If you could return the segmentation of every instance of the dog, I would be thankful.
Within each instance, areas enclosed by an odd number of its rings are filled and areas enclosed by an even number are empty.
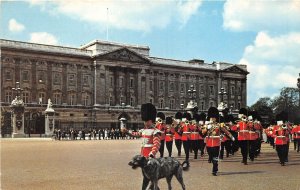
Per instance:
[[[168,189],[170,190],[172,189],[171,184],[172,177],[175,175],[176,178],[181,185],[183,190],[185,190],[185,185],[183,181],[183,170],[188,170],[189,166],[189,163],[185,161],[181,164],[178,160],[172,157],[156,158],[151,158],[147,159],[146,157],[139,155],[135,155],[132,159],[128,164],[128,165],[132,166],[133,170],[139,167],[142,169],[143,179],[143,181],[142,190],[151,189],[155,190],[159,190],[158,184],[158,180],[162,178],[166,178],[168,185]]]

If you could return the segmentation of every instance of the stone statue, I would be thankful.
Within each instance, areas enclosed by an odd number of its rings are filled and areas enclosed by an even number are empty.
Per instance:
[[[54,112],[54,109],[52,107],[52,103],[50,97],[48,100],[47,109],[44,111],[49,112]]]

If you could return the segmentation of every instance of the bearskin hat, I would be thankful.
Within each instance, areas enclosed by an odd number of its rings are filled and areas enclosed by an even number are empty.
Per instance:
[[[166,117],[166,124],[172,124],[173,120],[172,117]]]
[[[223,110],[222,111],[223,116],[227,116],[230,110],[228,109],[230,108],[226,108]]]
[[[225,121],[225,120],[223,116],[219,116],[217,119],[217,122],[220,123],[224,123]]]
[[[156,117],[161,119],[164,120],[165,120],[165,114],[162,112],[158,112]]]
[[[201,121],[205,121],[206,119],[206,115],[203,111],[202,114],[201,112],[199,116],[200,120]]]
[[[193,119],[197,121],[198,123],[200,120],[200,115],[196,113],[196,114],[193,115]]]
[[[219,116],[219,110],[215,107],[210,107],[208,111],[208,116],[209,120],[211,118],[218,118]]]
[[[276,115],[276,121],[280,121],[287,122],[288,120],[288,113],[284,111],[280,112],[280,113]]]
[[[180,119],[181,121],[183,114],[181,112],[177,112],[175,115],[175,119]]]
[[[191,120],[191,114],[187,112],[185,112],[184,114],[183,112],[182,118],[186,118],[187,120]]]
[[[154,123],[155,121],[157,112],[155,107],[154,105],[150,103],[145,103],[147,104],[142,104],[141,109],[141,117],[143,121],[147,121],[152,120]]]
[[[235,120],[233,115],[231,113],[230,115],[226,115],[224,118],[224,121],[227,122],[234,122]]]
[[[246,108],[242,108],[239,110],[239,114],[244,114],[242,115],[248,116],[248,110]]]

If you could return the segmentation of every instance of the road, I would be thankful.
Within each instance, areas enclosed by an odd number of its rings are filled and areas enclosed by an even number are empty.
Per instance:
[[[49,190],[83,190],[126,190],[141,189],[142,179],[141,169],[132,170],[128,163],[133,156],[139,153],[140,140],[100,140],[54,141],[50,139],[37,138],[35,139],[1,139],[1,189],[6,190]],[[207,156],[196,160],[191,159],[191,169],[183,174],[186,189],[191,190],[228,190],[269,190],[267,189],[275,190],[279,189],[292,190],[300,190],[300,154],[293,150],[292,143],[290,147],[289,160],[286,166],[280,166],[276,152],[267,144],[263,144],[261,155],[253,162],[249,162],[249,165],[244,165],[240,163],[241,159],[240,153],[225,159],[219,162],[219,176],[211,176],[212,164],[207,163]],[[172,184],[174,190],[181,189],[177,180],[173,177]],[[161,189],[167,189],[167,182],[163,179],[158,182]],[[173,145],[173,155],[176,155],[176,149]],[[183,161],[183,157],[178,160]]]

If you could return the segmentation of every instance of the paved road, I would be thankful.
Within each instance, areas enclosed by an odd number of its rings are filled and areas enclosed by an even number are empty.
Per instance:
[[[1,189],[6,190],[38,190],[42,189],[57,190],[80,190],[91,190],[95,189],[102,190],[128,190],[141,189],[142,177],[140,169],[133,170],[127,165],[133,155],[139,152],[140,140],[112,140],[100,141],[96,140],[76,141],[53,141],[49,139],[36,139],[20,139],[16,140],[8,139],[1,139]],[[214,189],[219,190],[263,190],[280,190],[300,190],[300,153],[296,153],[290,146],[289,163],[285,166],[280,166],[276,153],[268,144],[263,144],[261,156],[255,161],[246,165],[241,164],[241,154],[226,158],[219,163],[219,176],[216,177],[211,175],[212,164],[207,163],[207,156],[203,158],[196,160],[191,159],[191,166],[190,170],[184,173],[184,181],[188,190],[210,190]],[[174,190],[181,189],[178,183],[174,177],[172,184]],[[167,185],[165,180],[160,180],[159,185],[161,189],[167,189]]]

